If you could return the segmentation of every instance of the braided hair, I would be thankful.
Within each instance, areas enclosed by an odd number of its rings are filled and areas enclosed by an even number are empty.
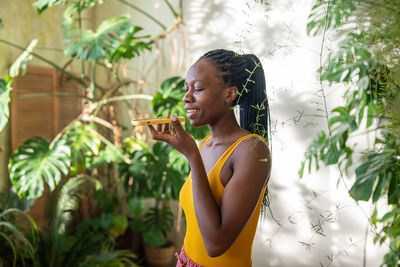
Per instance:
[[[268,101],[265,88],[266,86],[264,71],[260,61],[254,54],[248,54],[240,55],[232,51],[221,49],[217,49],[208,52],[200,58],[205,59],[212,63],[220,73],[222,81],[228,86],[234,86],[238,88],[238,96],[233,103],[233,106],[239,105],[240,109],[240,126],[249,131],[257,134],[268,140],[270,136],[269,132],[270,118]]]
[[[240,126],[245,129],[261,136],[271,144],[270,123],[269,105],[266,93],[266,85],[264,71],[260,61],[254,54],[246,54],[240,55],[232,51],[221,49],[216,49],[206,53],[199,59],[206,59],[215,66],[221,76],[222,80],[226,86],[234,86],[238,88],[238,96],[235,100],[232,105],[239,105],[240,109]],[[263,197],[261,215],[265,215],[265,209],[270,206],[268,191],[268,187]]]

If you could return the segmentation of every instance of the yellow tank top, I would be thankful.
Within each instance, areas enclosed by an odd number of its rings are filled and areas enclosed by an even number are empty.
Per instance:
[[[248,222],[230,248],[223,254],[217,257],[213,257],[208,256],[198,225],[194,209],[192,190],[192,186],[191,173],[181,189],[179,197],[182,207],[185,213],[187,226],[186,233],[184,240],[184,246],[187,256],[196,263],[202,266],[209,267],[222,267],[226,266],[233,267],[237,266],[244,267],[252,265],[251,256],[252,250],[252,246],[257,226],[262,200],[267,185],[265,185],[260,196],[256,207]],[[221,182],[220,175],[223,165],[240,142],[250,137],[257,137],[263,140],[259,135],[253,134],[249,134],[239,139],[227,149],[217,161],[212,169],[208,174],[208,180],[214,197],[218,205],[220,205],[222,197],[224,191],[224,187]],[[205,142],[210,136],[207,136],[200,145],[199,150]]]

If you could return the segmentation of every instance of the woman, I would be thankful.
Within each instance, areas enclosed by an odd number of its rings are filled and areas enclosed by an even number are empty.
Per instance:
[[[189,69],[185,83],[186,92],[183,99],[191,125],[195,127],[209,125],[211,135],[205,138],[198,149],[194,140],[182,127],[174,115],[171,119],[172,133],[169,128],[169,124],[149,128],[153,139],[166,142],[183,154],[189,161],[191,172],[180,192],[180,201],[186,216],[187,229],[181,253],[177,255],[178,261],[177,266],[251,266],[251,250],[263,198],[270,174],[271,164],[269,149],[261,135],[265,137],[267,132],[268,108],[266,96],[264,71],[258,58],[253,55],[239,55],[231,51],[220,49],[207,52]],[[232,107],[238,103],[240,107],[241,127],[237,123]]]

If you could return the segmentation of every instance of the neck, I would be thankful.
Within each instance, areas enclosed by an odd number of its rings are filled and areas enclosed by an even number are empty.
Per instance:
[[[215,144],[222,143],[228,139],[236,133],[242,130],[242,129],[238,124],[235,117],[233,112],[229,112],[226,116],[222,117],[218,122],[212,125],[211,124],[209,125],[210,129],[211,137],[213,141],[212,143]]]

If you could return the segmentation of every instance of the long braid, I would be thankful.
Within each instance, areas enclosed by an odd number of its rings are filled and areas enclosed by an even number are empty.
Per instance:
[[[217,49],[208,52],[201,57],[210,61],[218,70],[222,80],[226,86],[236,86],[238,89],[238,96],[232,105],[239,105],[240,109],[240,123],[241,127],[253,133],[258,134],[268,140],[270,136],[269,132],[269,108],[268,101],[265,89],[266,85],[264,73],[260,60],[254,55],[250,54],[240,55],[232,51],[221,49]]]
[[[222,80],[226,86],[236,86],[238,89],[238,96],[233,103],[233,105],[239,105],[240,109],[240,126],[250,132],[258,134],[267,140],[269,145],[271,144],[270,116],[268,100],[266,93],[266,85],[264,72],[260,60],[255,55],[251,54],[240,55],[232,51],[221,49],[217,49],[208,52],[201,57],[211,62],[219,72]],[[268,195],[268,187],[263,198],[261,213],[265,215],[265,209],[270,206]]]

